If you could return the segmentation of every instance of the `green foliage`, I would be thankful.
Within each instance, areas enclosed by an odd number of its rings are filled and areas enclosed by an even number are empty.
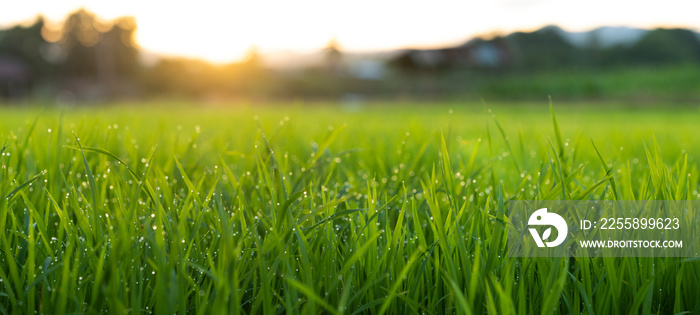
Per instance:
[[[651,31],[631,47],[618,47],[606,53],[609,59],[603,62],[619,64],[648,64],[652,65],[671,64],[696,63],[700,61],[700,39],[696,33],[692,31],[684,29],[656,29]]]
[[[549,26],[531,33],[519,32],[513,33],[505,37],[505,41],[511,48],[512,52],[512,67],[520,69],[535,70],[546,70],[564,67],[569,67],[582,63],[583,55],[583,51],[573,46],[564,39],[559,33],[560,29],[555,26]]]
[[[334,107],[274,107],[194,110],[166,104],[168,111],[150,107],[68,111],[64,114],[7,108],[0,121],[0,219],[0,314],[65,313],[234,313],[351,314],[366,313],[487,314],[634,314],[699,312],[698,259],[668,258],[507,258],[506,207],[511,200],[565,198],[594,199],[697,199],[699,176],[696,157],[698,108],[632,110],[581,106],[550,109],[547,104],[493,107],[484,111],[471,106],[395,104],[363,108],[350,113]]]

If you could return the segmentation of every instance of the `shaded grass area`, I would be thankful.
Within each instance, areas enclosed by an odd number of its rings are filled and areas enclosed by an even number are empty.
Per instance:
[[[542,95],[551,95],[557,98],[600,100],[605,99],[613,99],[653,103],[668,101],[696,101],[700,99],[700,93],[697,88],[700,84],[700,68],[696,65],[684,66],[654,66],[616,69],[596,69],[564,70],[538,74],[531,76],[515,76],[493,80],[487,80],[482,87],[485,96],[495,98],[501,95],[506,97],[532,99]]]
[[[226,109],[156,108],[141,107],[63,110],[3,109],[0,121],[0,193],[0,313],[9,313],[283,313],[342,313],[579,314],[698,313],[700,263],[693,258],[507,258],[505,211],[509,200],[558,199],[681,200],[698,198],[697,122],[700,112],[696,106],[673,109],[570,106],[556,108],[556,119],[546,103],[522,106],[445,104],[352,107],[324,106],[280,106]]]
[[[619,66],[588,68],[566,68],[548,70],[511,72],[485,71],[448,71],[441,73],[425,73],[414,76],[400,76],[390,82],[397,87],[389,95],[403,95],[407,98],[457,99],[461,98],[492,101],[521,101],[546,100],[546,96],[550,95],[556,100],[594,102],[614,100],[635,103],[643,103],[653,105],[666,102],[675,102],[686,103],[700,101],[700,66],[693,64],[672,66],[668,65],[627,67]]]

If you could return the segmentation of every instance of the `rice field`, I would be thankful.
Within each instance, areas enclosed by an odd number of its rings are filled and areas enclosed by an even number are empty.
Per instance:
[[[529,104],[374,104],[359,106],[289,104],[260,106],[198,107],[169,104],[136,104],[123,107],[55,109],[0,107],[0,314],[66,314],[89,313],[132,314],[410,314],[700,314],[700,260],[694,257],[508,258],[506,207],[513,200],[581,199],[602,200],[699,200],[700,107],[694,106],[553,105],[544,102]]]

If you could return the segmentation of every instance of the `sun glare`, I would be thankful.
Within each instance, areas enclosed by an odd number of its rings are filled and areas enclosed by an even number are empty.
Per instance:
[[[163,14],[163,8],[156,6],[142,8],[139,13],[139,28],[136,35],[136,39],[140,46],[150,51],[160,53],[202,58],[215,62],[227,62],[242,58],[253,42],[258,30],[254,27],[243,28],[241,22],[246,19],[239,16],[242,10],[232,3],[219,4],[215,10],[192,10],[189,6],[177,5],[170,6],[167,10],[167,14]]]
[[[295,7],[290,4],[263,5],[259,3],[223,2],[213,2],[203,1],[200,10],[194,10],[188,5],[179,4],[169,5],[167,9],[168,14],[163,14],[163,7],[157,6],[140,8],[137,18],[139,26],[136,36],[137,42],[145,49],[159,53],[172,54],[203,58],[215,62],[228,62],[244,58],[253,45],[268,50],[298,50],[321,49],[334,35],[321,21],[324,16],[319,16],[315,19],[294,19]]]
[[[59,21],[72,11],[83,7],[106,19],[129,15],[135,17],[138,24],[136,40],[142,49],[155,54],[200,58],[219,63],[240,60],[254,45],[262,52],[298,51],[305,52],[321,49],[331,39],[336,38],[343,48],[352,51],[385,50],[406,47],[432,47],[460,43],[477,34],[492,33],[505,33],[517,30],[533,30],[548,24],[556,24],[570,30],[586,30],[605,25],[623,25],[637,27],[678,26],[697,29],[700,25],[694,15],[696,4],[687,0],[669,0],[662,5],[649,2],[593,0],[589,1],[511,0],[459,2],[439,0],[429,4],[407,1],[377,1],[332,2],[317,0],[283,1],[226,1],[202,0],[195,2],[123,0],[118,2],[69,0],[61,1],[32,1],[16,2],[10,9],[0,11],[0,25],[7,26],[43,14],[53,21]]]

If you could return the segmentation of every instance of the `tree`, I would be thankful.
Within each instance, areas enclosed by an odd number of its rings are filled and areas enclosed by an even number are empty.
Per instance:
[[[339,44],[336,38],[332,38],[328,43],[324,49],[324,56],[325,66],[328,71],[333,74],[339,74],[341,70],[342,54]]]
[[[694,32],[684,29],[657,29],[651,31],[638,42],[629,49],[627,59],[636,63],[655,64],[684,63],[700,62],[700,40]]]
[[[134,19],[130,17],[124,17],[111,21],[103,21],[99,19],[92,13],[83,8],[69,15],[65,21],[61,30],[62,35],[59,43],[67,53],[65,60],[61,65],[61,75],[68,78],[73,78],[88,82],[98,82],[103,86],[107,97],[119,89],[120,82],[135,79],[139,68],[138,51],[133,39],[133,35],[136,29],[136,24]]]
[[[507,36],[504,41],[513,49],[514,54],[514,62],[519,68],[526,69],[552,69],[564,66],[571,66],[576,64],[580,59],[580,52],[563,38],[560,34],[560,30],[554,26],[549,26],[530,33],[517,32]]]

